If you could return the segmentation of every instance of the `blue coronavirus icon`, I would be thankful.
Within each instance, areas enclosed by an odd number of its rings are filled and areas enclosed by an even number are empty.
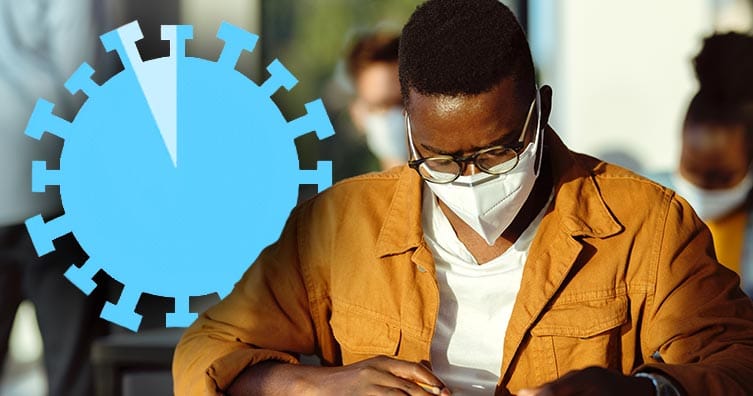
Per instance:
[[[276,239],[297,199],[300,184],[317,184],[320,191],[331,184],[332,171],[331,162],[319,161],[315,170],[300,170],[294,138],[313,131],[320,140],[335,133],[320,99],[306,104],[306,115],[288,122],[270,97],[282,87],[289,91],[298,81],[277,59],[267,67],[270,77],[258,85],[234,68],[243,51],[252,51],[259,37],[225,22],[220,27],[217,35],[225,44],[217,61],[186,56],[185,41],[192,38],[192,26],[162,26],[162,39],[170,41],[170,56],[142,61],[135,43],[144,37],[136,21],[100,36],[105,49],[117,52],[125,68],[100,86],[91,79],[94,70],[84,62],[64,85],[73,94],[81,91],[88,97],[71,122],[53,115],[53,104],[39,99],[24,133],[39,140],[45,131],[64,139],[59,169],[49,169],[45,161],[34,161],[32,172],[32,190],[44,193],[46,186],[59,185],[64,214],[47,222],[39,215],[25,221],[38,255],[54,251],[53,239],[71,232],[90,258],[80,267],[72,265],[64,275],[87,295],[98,285],[91,278],[101,269],[125,286],[117,304],[106,303],[100,316],[136,332],[142,319],[134,310],[142,293],[175,298],[175,312],[166,314],[167,327],[188,326],[197,316],[189,311],[189,297],[215,293],[225,297],[262,248]]]

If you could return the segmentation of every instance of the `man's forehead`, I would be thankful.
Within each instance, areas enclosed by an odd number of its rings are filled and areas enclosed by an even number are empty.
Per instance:
[[[424,93],[417,90],[413,87],[409,85],[407,99],[407,105],[409,109],[415,105],[426,105],[427,100],[434,107],[438,107],[445,111],[457,111],[461,105],[465,107],[487,103],[490,103],[489,100],[511,107],[521,104],[526,106],[530,103],[530,99],[521,100],[520,95],[522,91],[518,81],[510,77],[506,77],[501,79],[498,83],[492,86],[486,90],[478,93]]]
[[[434,122],[467,122],[469,117],[477,121],[482,121],[506,124],[510,123],[514,124],[523,121],[531,102],[524,103],[518,99],[518,95],[507,86],[498,86],[488,91],[477,94],[445,95],[427,95],[411,90],[408,95],[407,110],[411,118],[422,124],[430,119]]]
[[[479,104],[470,96],[425,96],[418,94],[410,98],[409,103],[408,112],[417,118],[422,118],[427,112],[436,118],[446,120],[465,115],[470,112],[479,108]]]
[[[471,152],[494,145],[509,144],[520,137],[530,103],[525,105],[506,87],[495,87],[494,89],[475,95],[424,95],[417,92],[410,92],[408,106],[408,114],[412,129],[413,138],[418,145],[434,153],[441,154],[459,154]]]
[[[411,90],[408,97],[408,111],[412,114],[430,110],[433,114],[444,117],[450,117],[456,114],[480,108],[484,100],[489,98],[484,98],[485,94],[473,95],[445,95],[433,94],[427,95]]]
[[[442,96],[437,98],[436,108],[439,112],[446,113],[451,113],[456,112],[462,109],[463,105],[467,105],[462,97],[456,96]]]

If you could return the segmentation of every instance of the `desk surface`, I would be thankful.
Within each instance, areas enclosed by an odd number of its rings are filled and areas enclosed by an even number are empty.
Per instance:
[[[91,354],[92,362],[96,365],[115,365],[119,366],[134,365],[163,365],[170,368],[174,350],[185,329],[179,328],[169,328],[143,331],[136,333],[129,333],[115,334],[96,340],[93,345]]]

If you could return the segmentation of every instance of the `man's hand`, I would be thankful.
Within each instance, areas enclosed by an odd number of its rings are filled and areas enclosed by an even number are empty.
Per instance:
[[[340,367],[324,367],[302,366],[273,362],[265,362],[248,368],[236,379],[228,390],[228,395],[285,395],[290,394],[313,395],[400,395],[422,396],[437,395],[447,396],[451,394],[441,381],[428,369],[421,364],[403,361],[384,356],[379,356],[356,363]]]
[[[628,376],[600,367],[590,367],[585,369],[571,372],[559,379],[534,389],[524,389],[519,391],[516,396],[601,396],[605,395],[620,396],[655,396],[655,389],[650,379]]]

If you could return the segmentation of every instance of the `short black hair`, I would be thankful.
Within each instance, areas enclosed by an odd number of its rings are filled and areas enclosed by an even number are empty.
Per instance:
[[[745,34],[732,32],[723,34],[717,33],[705,39],[701,50],[693,61],[696,74],[700,87],[690,103],[685,121],[695,122],[725,124],[743,124],[748,131],[748,135],[753,135],[753,36]]]
[[[406,104],[411,89],[423,95],[444,95],[451,96],[474,95],[489,91],[503,79],[509,77],[516,81],[519,96],[526,99],[534,94],[535,74],[530,50],[524,33],[511,10],[497,0],[430,0],[417,7],[402,31],[399,49],[399,75],[403,99]]]

